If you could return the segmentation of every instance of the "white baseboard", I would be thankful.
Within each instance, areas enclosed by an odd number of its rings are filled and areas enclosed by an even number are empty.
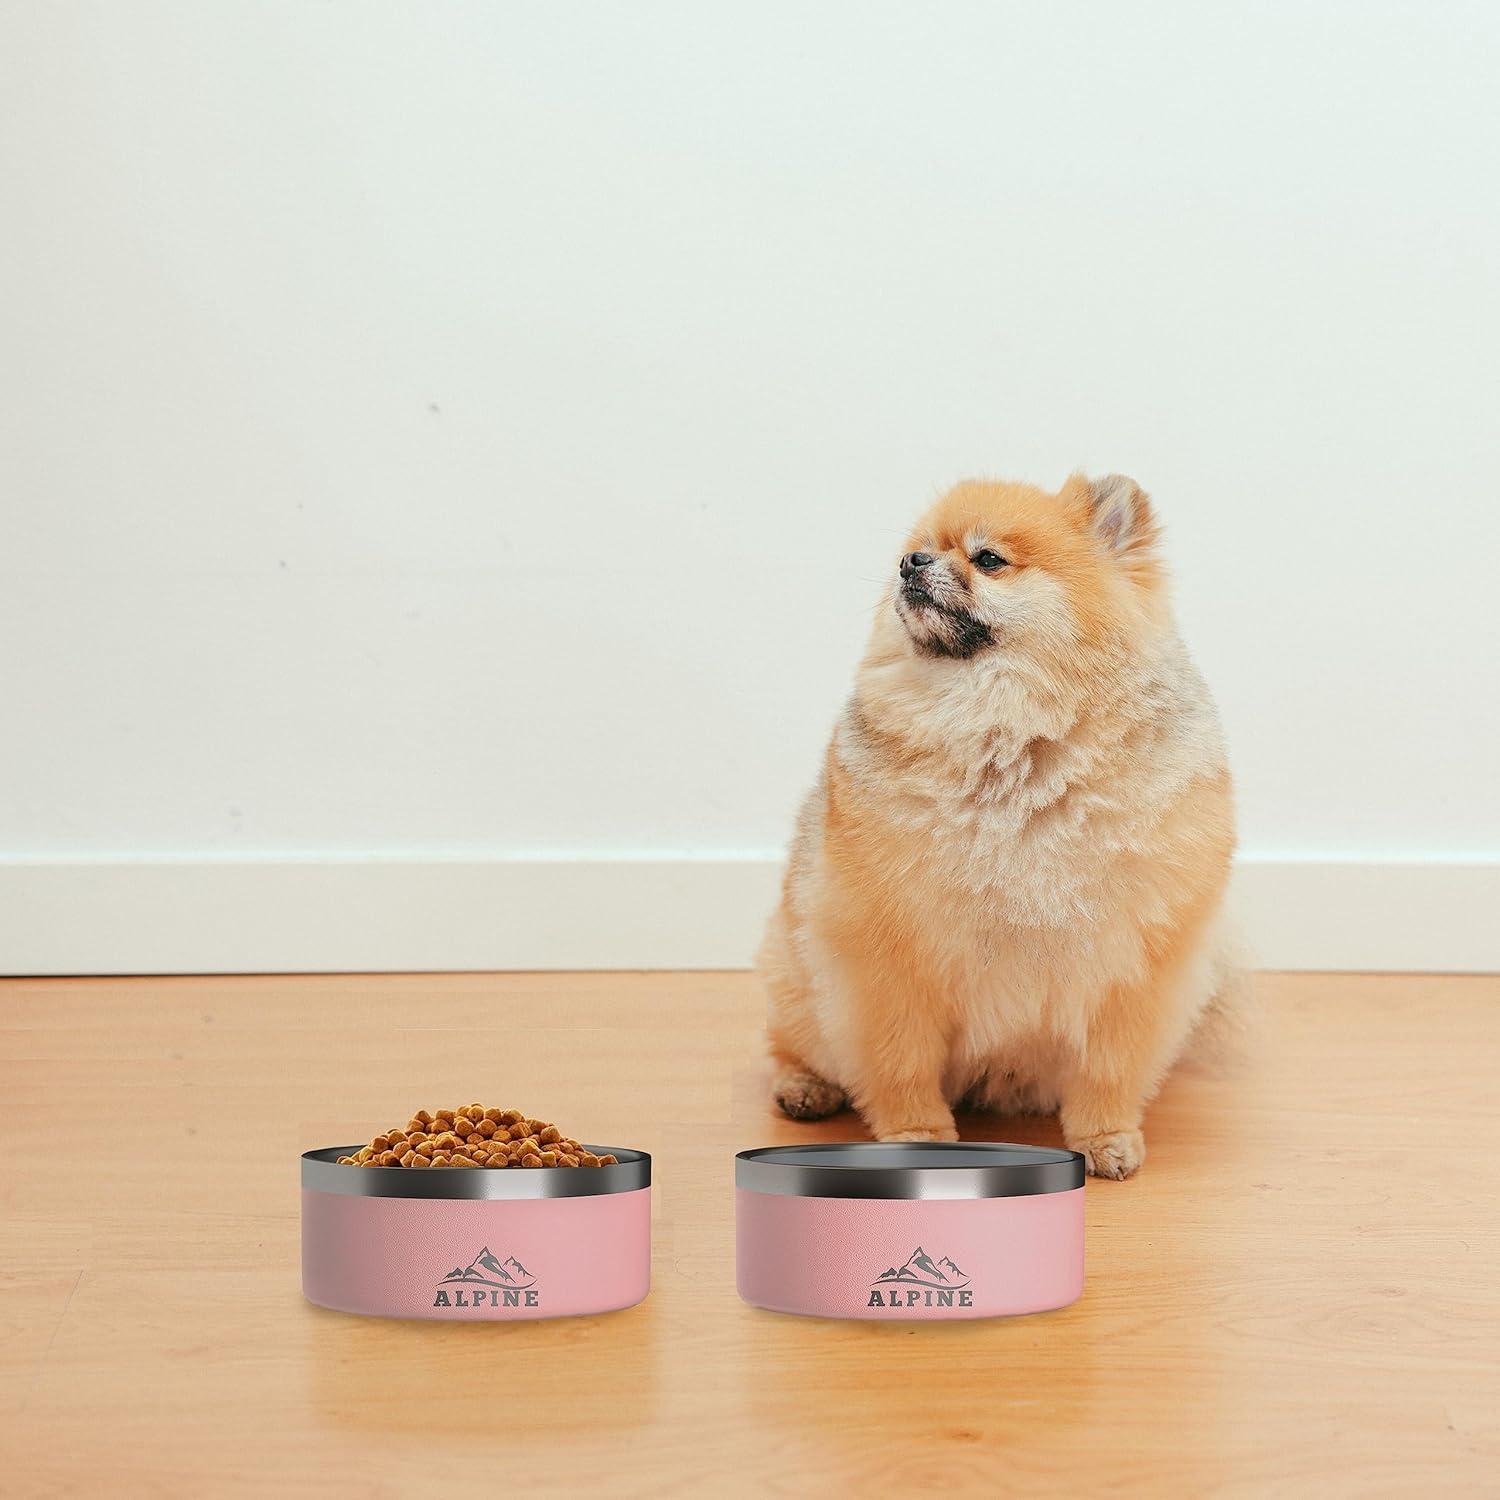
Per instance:
[[[641,858],[133,858],[0,860],[0,973],[21,974],[739,968],[747,966],[776,893],[780,864],[770,856]],[[1500,860],[1249,858],[1242,859],[1236,877],[1237,899],[1260,967],[1309,970],[1500,971]]]

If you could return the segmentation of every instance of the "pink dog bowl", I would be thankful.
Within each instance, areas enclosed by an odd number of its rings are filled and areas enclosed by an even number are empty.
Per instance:
[[[648,1295],[650,1277],[650,1156],[616,1147],[588,1146],[596,1154],[614,1153],[619,1164],[601,1167],[474,1169],[339,1166],[336,1159],[358,1148],[339,1147],[307,1152],[302,1157],[303,1290],[310,1301],[340,1311],[387,1317],[504,1320],[590,1314],[630,1307]]]
[[[1084,1162],[1075,1152],[1015,1145],[967,1143],[860,1143],[775,1147],[739,1153],[736,1160],[737,1285],[742,1299],[773,1311],[839,1318],[944,1320],[1028,1313],[1066,1306],[1082,1293],[1084,1266]]]

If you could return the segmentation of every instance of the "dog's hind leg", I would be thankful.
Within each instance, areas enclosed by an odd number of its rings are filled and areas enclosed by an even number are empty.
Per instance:
[[[842,1110],[847,1102],[843,1089],[795,1061],[778,1058],[773,1084],[773,1095],[778,1106],[789,1118],[805,1121],[823,1119]]]
[[[815,1009],[807,976],[791,945],[783,911],[779,910],[771,917],[756,965],[768,992],[768,1032],[774,1067],[772,1091],[776,1104],[788,1118],[806,1121],[821,1119],[839,1112],[848,1104],[844,1088],[820,1074],[807,1060],[807,1054],[818,1049]]]

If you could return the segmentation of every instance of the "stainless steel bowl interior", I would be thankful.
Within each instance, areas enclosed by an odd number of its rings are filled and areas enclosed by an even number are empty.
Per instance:
[[[770,1147],[742,1152],[736,1156],[736,1186],[750,1191],[808,1197],[892,1199],[966,1199],[1031,1195],[1075,1190],[1085,1184],[1083,1156],[1068,1150],[1003,1143],[852,1142]]]

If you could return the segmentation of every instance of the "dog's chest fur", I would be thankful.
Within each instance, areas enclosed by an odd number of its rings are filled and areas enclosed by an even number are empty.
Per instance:
[[[1141,924],[1151,918],[1150,862],[1161,855],[1164,818],[1189,785],[1223,766],[1223,750],[1217,716],[1203,682],[1179,643],[1169,639],[1147,660],[1125,662],[1080,705],[1016,670],[987,677],[957,673],[941,678],[872,672],[849,705],[837,733],[835,754],[856,798],[859,816],[881,824],[875,841],[891,864],[889,888],[910,893],[906,905],[929,959],[952,976],[987,974],[1002,960],[1018,980],[1034,965],[1050,973],[1068,956],[1112,967],[1108,949],[1121,945],[1120,962],[1128,962]]]

